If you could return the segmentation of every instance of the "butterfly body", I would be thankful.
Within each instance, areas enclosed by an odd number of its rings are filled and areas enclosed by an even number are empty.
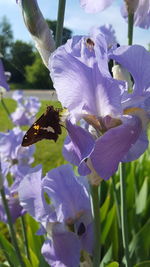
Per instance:
[[[28,146],[33,144],[43,139],[47,139],[57,141],[58,137],[61,133],[60,117],[59,113],[59,109],[54,109],[53,106],[48,106],[45,112],[41,116],[29,129],[23,137],[22,146]]]

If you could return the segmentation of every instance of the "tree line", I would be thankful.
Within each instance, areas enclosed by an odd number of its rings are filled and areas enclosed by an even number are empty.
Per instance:
[[[12,28],[10,22],[5,15],[0,22],[0,53],[5,69],[5,71],[9,71],[11,73],[11,77],[9,82],[11,88],[15,89],[19,88],[26,89],[26,88],[33,89],[52,89],[53,87],[52,82],[50,78],[48,70],[43,63],[39,54],[31,42],[27,42],[20,40],[14,40]],[[64,27],[63,32],[63,45],[72,35],[72,31]],[[56,27],[56,21],[46,20],[50,28],[53,32],[55,39]]]

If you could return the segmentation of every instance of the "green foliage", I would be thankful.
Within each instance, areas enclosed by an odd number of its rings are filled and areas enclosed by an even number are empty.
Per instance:
[[[11,25],[6,17],[7,16],[3,16],[0,22],[0,52],[4,57],[7,56],[8,51],[12,43],[13,39],[13,33],[11,27]]]
[[[32,65],[34,61],[35,57],[35,54],[33,50],[33,46],[29,43],[24,42],[19,40],[17,40],[17,41],[13,43],[10,49],[10,54],[9,63],[6,64],[9,64],[9,69],[11,73],[11,81],[15,82],[21,82],[25,80],[25,67],[28,65]]]
[[[42,61],[39,55],[40,54],[36,54],[36,57],[34,63],[30,66],[26,66],[25,68],[26,72],[25,77],[26,75],[26,80],[28,83],[30,88],[41,89],[52,89],[53,87],[52,82],[50,78],[49,71],[45,66]]]

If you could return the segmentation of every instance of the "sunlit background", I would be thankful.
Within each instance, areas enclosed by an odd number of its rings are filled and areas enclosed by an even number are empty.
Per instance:
[[[99,26],[105,24],[112,24],[116,32],[117,39],[120,44],[127,44],[127,25],[120,13],[120,7],[123,1],[124,0],[115,0],[113,4],[108,8],[102,12],[97,14],[86,14],[80,7],[79,0],[67,0],[66,2],[65,23],[65,27],[69,28],[75,34],[88,34],[88,30],[95,25]],[[22,18],[20,9],[15,0],[0,0],[0,19],[5,15],[8,19],[11,24],[14,35],[14,39],[19,39],[25,41],[29,41],[31,40],[30,36],[25,27]],[[38,3],[43,14],[46,19],[53,20],[57,20],[57,14],[58,0],[38,0]],[[147,48],[150,41],[150,30],[146,30],[135,27],[134,32],[134,38],[133,40],[134,44],[138,44],[143,45]]]

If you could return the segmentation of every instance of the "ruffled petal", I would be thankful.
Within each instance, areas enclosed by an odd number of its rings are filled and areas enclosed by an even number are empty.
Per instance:
[[[42,192],[41,182],[42,172],[41,166],[37,166],[31,172],[26,175],[20,184],[18,191],[19,195],[20,202],[23,208],[28,212],[29,212],[32,217],[39,221],[45,217],[47,217],[51,212],[50,207],[49,207],[44,199]]]
[[[52,200],[55,206],[56,211],[57,215],[57,219],[59,222],[63,222],[68,219],[72,218],[72,219],[76,218],[77,214],[84,211],[85,210],[90,210],[90,202],[88,193],[86,189],[78,180],[80,177],[77,178],[74,174],[74,173],[71,166],[69,165],[63,165],[59,167],[55,169],[54,169],[47,173],[46,178],[43,179],[42,185],[43,189],[48,195]]]
[[[80,4],[82,8],[84,8],[87,13],[96,13],[101,11],[108,7],[113,1],[114,0],[94,0],[96,1],[90,0],[80,0]]]
[[[81,161],[79,162],[86,160],[92,152],[94,148],[95,142],[91,134],[87,131],[80,127],[80,126],[72,124],[71,121],[67,120],[66,123],[67,130],[74,146],[74,150],[77,155],[77,158]]]
[[[67,137],[64,144],[63,151],[62,150],[63,155],[67,161],[79,167],[78,170],[78,171],[80,175],[84,175],[84,176],[89,174],[91,172],[90,169],[89,169],[84,161],[81,161],[81,159],[78,155],[78,153],[76,153],[76,145],[74,145],[70,137],[71,136],[67,136]]]
[[[137,140],[141,132],[142,128],[142,126],[140,121],[137,117],[133,117],[129,116],[128,117],[124,117],[124,123],[121,125],[117,127],[113,128],[109,130],[101,137],[96,141],[94,152],[91,155],[91,160],[94,168],[101,178],[106,179],[107,179],[117,171],[118,165],[119,163],[127,153],[132,146]]]
[[[94,99],[93,92],[94,89],[93,84],[92,73],[92,69],[83,63],[81,61],[80,55],[81,45],[77,46],[74,39],[79,37],[74,37],[72,40],[68,41],[66,45],[59,48],[55,51],[50,59],[49,67],[52,79],[54,83],[54,86],[57,92],[58,98],[64,107],[68,108],[68,110],[77,113],[81,113],[83,106],[89,106],[91,110],[95,113]],[[79,54],[79,58],[75,57],[74,53]],[[74,45],[73,47],[72,49],[72,45]],[[90,53],[90,51],[87,52]]]
[[[137,141],[135,143],[130,149],[126,155],[124,157],[122,161],[125,162],[129,162],[137,159],[144,153],[148,146],[149,142],[147,136],[145,132],[142,132],[139,137]]]
[[[149,76],[150,70],[150,53],[143,47],[139,45],[134,45],[132,46],[122,46],[113,51],[113,53],[109,56],[113,59],[120,64],[126,69],[130,72],[134,79],[135,84],[134,89],[134,94],[141,95],[150,87],[150,74]]]
[[[74,233],[68,232],[63,232],[65,233],[55,234],[53,237],[53,241],[49,240],[46,240],[43,245],[42,247],[42,251],[41,251],[45,259],[51,267],[55,267],[59,266],[64,267],[68,266],[71,267],[75,267],[79,266],[80,256],[80,242],[77,238]]]

